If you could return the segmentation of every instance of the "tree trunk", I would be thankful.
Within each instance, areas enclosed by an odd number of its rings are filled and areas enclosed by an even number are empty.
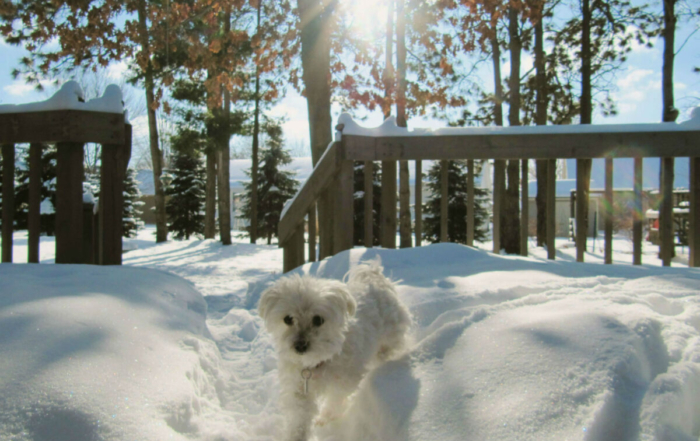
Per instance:
[[[507,181],[506,198],[504,206],[505,218],[503,223],[502,242],[503,247],[507,253],[520,254],[520,234],[526,234],[520,230],[520,209],[519,205],[520,185],[520,160],[509,160],[507,168]],[[509,126],[520,126],[520,70],[522,45],[519,33],[518,10],[514,8],[509,8],[509,49],[511,62],[509,84],[510,93],[509,108]]]
[[[331,35],[331,25],[330,21],[338,0],[331,0],[327,3],[316,0],[298,0],[298,8],[300,16],[301,36],[301,53],[303,74],[302,78],[305,86],[309,123],[312,160],[315,167],[332,139],[331,94],[330,81],[331,77],[330,64]],[[332,207],[329,192],[325,192],[318,202],[319,224],[319,233],[322,243],[330,243],[332,239],[332,225],[331,221]]]
[[[536,97],[536,112],[535,121],[537,125],[547,125],[547,101],[545,61],[545,56],[543,46],[544,35],[543,34],[543,23],[544,17],[540,16],[539,20],[535,26],[535,59],[537,96]],[[546,236],[546,216],[548,208],[554,210],[554,207],[547,207],[546,201],[547,189],[547,160],[536,160],[536,175],[537,185],[536,206],[537,210],[536,217],[536,228],[537,246],[541,247],[547,245]]]
[[[400,127],[407,127],[406,108],[406,54],[405,29],[406,19],[404,9],[404,0],[397,0],[397,5],[396,9],[397,19],[396,33],[397,41],[397,75],[398,83],[397,106],[397,125]],[[409,178],[410,180],[408,161],[404,160],[399,162],[399,200],[400,206],[399,219],[400,241],[400,248],[407,248],[412,247]]]
[[[149,134],[149,142],[151,154],[155,195],[156,235],[156,242],[158,243],[167,241],[168,231],[165,204],[165,194],[163,186],[160,179],[163,171],[163,154],[159,146],[158,132],[156,115],[153,68],[151,62],[149,35],[147,20],[146,0],[140,0],[137,5],[137,9],[139,24],[139,36],[142,52],[148,64],[145,68],[144,75],[144,86],[146,93],[146,99]]]
[[[386,248],[395,248],[396,242],[395,238],[396,228],[396,161],[382,161],[381,192],[380,227],[380,245]],[[386,119],[391,116],[391,105],[394,87],[393,48],[393,44],[394,4],[394,0],[388,0],[386,33],[385,72],[384,76],[385,94],[387,105],[384,110]]]
[[[258,203],[258,161],[259,139],[259,133],[260,127],[259,123],[260,107],[260,81],[259,60],[257,60],[255,70],[255,98],[254,119],[252,149],[251,187],[251,206],[250,229],[250,243],[255,244],[257,239],[257,234],[258,213],[257,209]],[[260,31],[262,0],[259,0],[257,10],[257,33],[259,34]]]
[[[216,197],[217,163],[216,152],[210,148],[206,154],[206,182],[205,205],[205,230],[204,234],[206,239],[211,239],[215,238],[216,230]]]
[[[663,0],[664,8],[664,26],[663,33],[664,45],[663,56],[662,79],[662,95],[663,107],[662,122],[674,122],[678,116],[678,111],[675,107],[674,100],[673,75],[674,61],[675,54],[674,50],[676,22],[675,9],[676,0]]]
[[[591,79],[592,75],[591,64],[591,50],[590,35],[592,16],[590,8],[590,0],[582,0],[582,11],[581,68],[582,82],[580,107],[581,109],[580,124],[592,124],[592,86]],[[577,226],[577,231],[583,230],[586,233],[581,233],[579,241],[583,242],[577,245],[585,251],[587,247],[587,241],[589,201],[588,197],[590,189],[590,175],[592,163],[592,159],[577,159],[577,166],[582,169],[582,176],[583,182],[576,186],[583,191],[577,191],[577,198],[581,198],[580,206],[583,212],[583,225]]]
[[[222,114],[224,122],[224,129],[219,138],[220,142],[219,148],[218,179],[219,185],[218,189],[219,197],[219,220],[220,238],[223,245],[231,245],[231,208],[230,185],[230,149],[229,145],[231,134],[230,107],[231,98],[229,90],[226,87],[223,92]],[[230,32],[231,22],[231,10],[229,6],[224,15],[224,34],[226,35]]]
[[[492,58],[494,73],[494,84],[495,88],[494,105],[494,121],[497,126],[503,126],[503,111],[502,107],[503,97],[503,90],[500,61],[501,53],[496,29],[493,29],[494,34],[491,39],[492,53]],[[503,206],[505,199],[503,193],[497,195],[496,188],[505,188],[505,175],[498,172],[501,166],[505,167],[505,160],[494,160],[494,182],[493,180],[494,197],[499,197],[498,201],[494,199],[494,207],[501,207],[497,214],[498,218],[493,220],[494,230],[497,229],[500,236],[503,232],[503,227],[505,220],[505,210],[503,210]],[[499,247],[497,243],[494,239],[494,247]],[[494,248],[494,252],[500,252],[501,245],[498,250]]]

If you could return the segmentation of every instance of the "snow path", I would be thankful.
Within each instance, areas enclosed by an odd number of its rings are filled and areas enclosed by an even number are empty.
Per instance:
[[[679,266],[660,268],[651,247],[645,249],[645,266],[582,264],[570,262],[574,249],[560,248],[557,262],[546,261],[540,249],[531,257],[500,256],[454,244],[439,244],[404,250],[355,249],[326,260],[306,265],[294,271],[339,279],[355,264],[379,257],[414,316],[413,349],[401,359],[382,366],[366,378],[345,417],[317,430],[316,440],[554,440],[699,440],[700,432],[700,270]],[[124,254],[126,266],[141,266],[171,272],[188,280],[204,295],[209,308],[206,324],[217,347],[198,357],[210,366],[198,373],[192,384],[217,384],[218,400],[207,402],[206,412],[185,404],[180,412],[182,424],[168,424],[175,439],[267,441],[279,439],[283,425],[277,401],[276,353],[255,309],[261,292],[280,275],[282,252],[275,246],[235,243],[227,248],[214,241],[172,241],[155,245],[148,229],[128,243],[139,248]],[[42,261],[50,261],[51,255],[42,238]],[[627,258],[622,244],[617,244],[622,262]],[[598,262],[598,250],[586,257]]]

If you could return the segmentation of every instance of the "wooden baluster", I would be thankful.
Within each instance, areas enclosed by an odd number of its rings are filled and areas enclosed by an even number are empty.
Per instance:
[[[414,229],[415,235],[415,246],[422,246],[422,160],[415,160],[415,207],[414,211],[415,219],[415,225]]]
[[[661,244],[660,249],[661,258],[663,266],[670,266],[674,251],[674,233],[673,204],[674,159],[666,157],[661,159],[662,163],[661,186],[661,194],[662,200],[659,215],[659,231]]]
[[[556,242],[555,244],[556,233],[556,159],[550,159],[547,164],[547,179],[546,206],[546,235],[547,255],[549,260],[555,260],[556,250]]]
[[[633,265],[641,265],[642,261],[643,219],[644,219],[642,195],[643,175],[643,158],[639,157],[634,157],[634,208],[633,231]]]
[[[474,182],[475,178],[474,167],[474,160],[468,160],[467,163],[468,170],[467,179],[468,190],[467,195],[467,246],[474,246],[475,228],[475,195]]]
[[[689,202],[690,206],[689,223],[689,267],[700,267],[700,157],[690,157],[690,198]]]
[[[65,264],[83,263],[83,250],[81,245],[83,237],[83,189],[82,185],[83,179],[83,143],[58,143],[57,147],[56,190],[57,205],[56,210],[56,263]],[[121,223],[121,212],[119,212],[119,220]],[[107,167],[103,162],[102,167]]]
[[[441,160],[441,200],[440,211],[441,215],[440,220],[440,242],[448,242],[448,201],[448,187],[449,165],[449,161],[445,160]]]
[[[15,206],[14,201],[15,149],[14,144],[2,144],[3,168],[2,197],[2,257],[1,262],[10,264],[13,260],[13,239],[14,217]]]
[[[353,209],[354,203],[353,196],[354,172],[353,161],[349,160],[343,160],[337,177],[335,185],[337,189],[335,195],[335,212],[334,217],[335,223],[334,227],[333,254],[353,248]]]
[[[382,180],[381,207],[380,224],[381,246],[385,248],[392,249],[396,248],[397,204],[397,185],[396,181],[397,177],[397,161],[382,161]]]
[[[493,199],[493,222],[492,220],[493,228],[492,234],[493,240],[493,252],[499,254],[501,249],[501,213],[503,205],[503,198],[505,190],[505,160],[495,160],[494,163]]]
[[[373,245],[373,229],[374,223],[373,202],[373,173],[374,165],[372,161],[365,161],[364,164],[364,246],[370,249]]]
[[[312,204],[308,214],[308,238],[309,236],[308,246],[309,262],[313,262],[316,261],[316,226],[317,222],[316,209],[316,203]]]
[[[41,161],[42,151],[42,145],[37,143],[31,143],[29,151],[29,184],[28,207],[28,263],[39,263],[40,233],[41,228],[40,219],[41,189],[42,187],[42,165]]]
[[[528,246],[529,224],[529,187],[528,183],[529,175],[529,163],[528,159],[523,159],[521,163],[521,209],[520,228],[521,232],[520,237],[520,256],[528,256]]]
[[[592,161],[588,159],[580,159],[576,161],[577,165],[576,200],[576,257],[576,262],[584,262],[584,255],[587,247],[588,227],[588,206],[590,179],[590,170]]]
[[[613,158],[605,158],[605,198],[604,237],[605,241],[604,262],[606,264],[612,264],[613,240]]]

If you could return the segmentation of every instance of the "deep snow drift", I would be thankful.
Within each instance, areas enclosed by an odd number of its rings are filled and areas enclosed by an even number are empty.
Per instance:
[[[316,430],[318,440],[699,440],[700,424],[700,270],[589,264],[495,255],[452,243],[403,250],[355,249],[319,263],[308,264],[295,271],[340,279],[357,262],[381,257],[386,273],[397,281],[397,290],[414,315],[413,348],[405,357],[381,367],[366,378],[344,418]],[[4,296],[0,296],[0,440],[118,439],[275,440],[282,434],[275,352],[255,308],[261,291],[279,275],[281,251],[271,246],[240,244],[223,247],[213,241],[190,241],[148,246],[125,254],[125,264],[168,270],[193,282],[194,287],[178,277],[140,268],[1,265],[0,270]],[[64,421],[85,428],[86,438],[57,438]],[[209,307],[205,329],[202,300],[195,290],[202,292]]]

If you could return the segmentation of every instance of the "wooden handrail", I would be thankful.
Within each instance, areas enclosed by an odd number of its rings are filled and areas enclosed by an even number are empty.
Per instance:
[[[282,214],[278,228],[279,243],[282,247],[295,232],[298,227],[303,221],[309,210],[321,194],[332,181],[338,172],[340,165],[340,142],[334,142],[329,145],[326,151],[313,170],[311,174],[294,198],[287,209]]]

